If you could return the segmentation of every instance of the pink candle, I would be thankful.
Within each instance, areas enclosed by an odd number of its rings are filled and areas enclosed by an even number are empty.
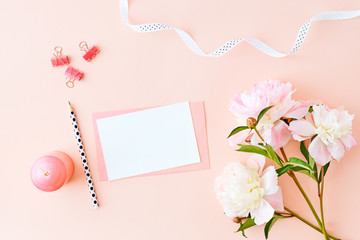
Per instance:
[[[71,179],[74,170],[74,166],[73,162],[70,157],[66,154],[62,152],[58,151],[54,151],[36,160],[31,169],[31,179],[34,185],[39,189],[47,192],[54,191],[60,188]]]

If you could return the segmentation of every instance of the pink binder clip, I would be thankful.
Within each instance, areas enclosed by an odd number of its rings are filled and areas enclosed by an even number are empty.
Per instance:
[[[63,55],[62,54],[62,47],[58,46],[54,48],[55,52],[54,54],[53,52],[54,57],[51,58],[51,62],[53,67],[67,65],[69,64],[68,57]]]
[[[85,54],[83,56],[84,59],[88,62],[92,60],[100,51],[94,46],[90,49],[88,47],[86,42],[85,41],[81,41],[79,45],[80,49],[81,50],[85,52]]]
[[[83,72],[78,71],[80,70],[75,69],[70,66],[69,65],[65,72],[66,77],[67,76],[66,80],[67,78],[66,86],[70,88],[73,88],[74,86],[74,81],[76,80],[80,81],[83,75]]]

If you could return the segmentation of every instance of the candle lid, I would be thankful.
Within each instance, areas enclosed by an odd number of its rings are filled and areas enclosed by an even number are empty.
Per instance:
[[[67,176],[66,168],[64,163],[56,157],[48,155],[45,155],[37,160],[33,165],[31,171],[31,179],[34,185],[41,190],[49,192],[50,191],[54,191],[58,189],[65,184]]]

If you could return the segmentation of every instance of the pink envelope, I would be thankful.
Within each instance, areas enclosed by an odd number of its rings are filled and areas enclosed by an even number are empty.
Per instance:
[[[199,152],[200,158],[200,162],[198,163],[188,165],[154,172],[138,175],[139,176],[146,176],[164,174],[183,172],[193,171],[206,169],[210,169],[210,162],[209,158],[208,145],[206,123],[205,111],[204,106],[204,102],[190,102],[190,106],[194,128]],[[100,181],[104,181],[108,180],[108,176],[102,149],[98,130],[96,122],[97,119],[105,118],[128,113],[139,111],[152,108],[151,106],[147,108],[135,109],[121,110],[108,112],[94,113],[93,116],[93,123],[95,136],[96,154],[97,152],[98,165]]]

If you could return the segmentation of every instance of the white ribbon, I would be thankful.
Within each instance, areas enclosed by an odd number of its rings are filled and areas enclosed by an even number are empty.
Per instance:
[[[139,32],[151,32],[171,29],[175,31],[189,48],[195,53],[201,56],[212,57],[219,57],[223,55],[240,43],[244,41],[250,44],[257,49],[270,56],[275,57],[284,57],[294,53],[299,50],[303,43],[307,35],[312,22],[316,21],[325,20],[334,20],[349,19],[354,18],[360,16],[360,10],[348,11],[341,11],[323,12],[318,14],[302,25],[299,31],[294,44],[291,50],[287,53],[282,53],[274,49],[268,45],[261,41],[255,38],[237,38],[226,42],[221,46],[213,52],[208,54],[204,53],[195,41],[189,34],[182,30],[165,24],[159,23],[152,23],[136,25],[129,24],[128,13],[128,0],[120,0],[120,10],[121,16],[124,22],[133,30]]]

